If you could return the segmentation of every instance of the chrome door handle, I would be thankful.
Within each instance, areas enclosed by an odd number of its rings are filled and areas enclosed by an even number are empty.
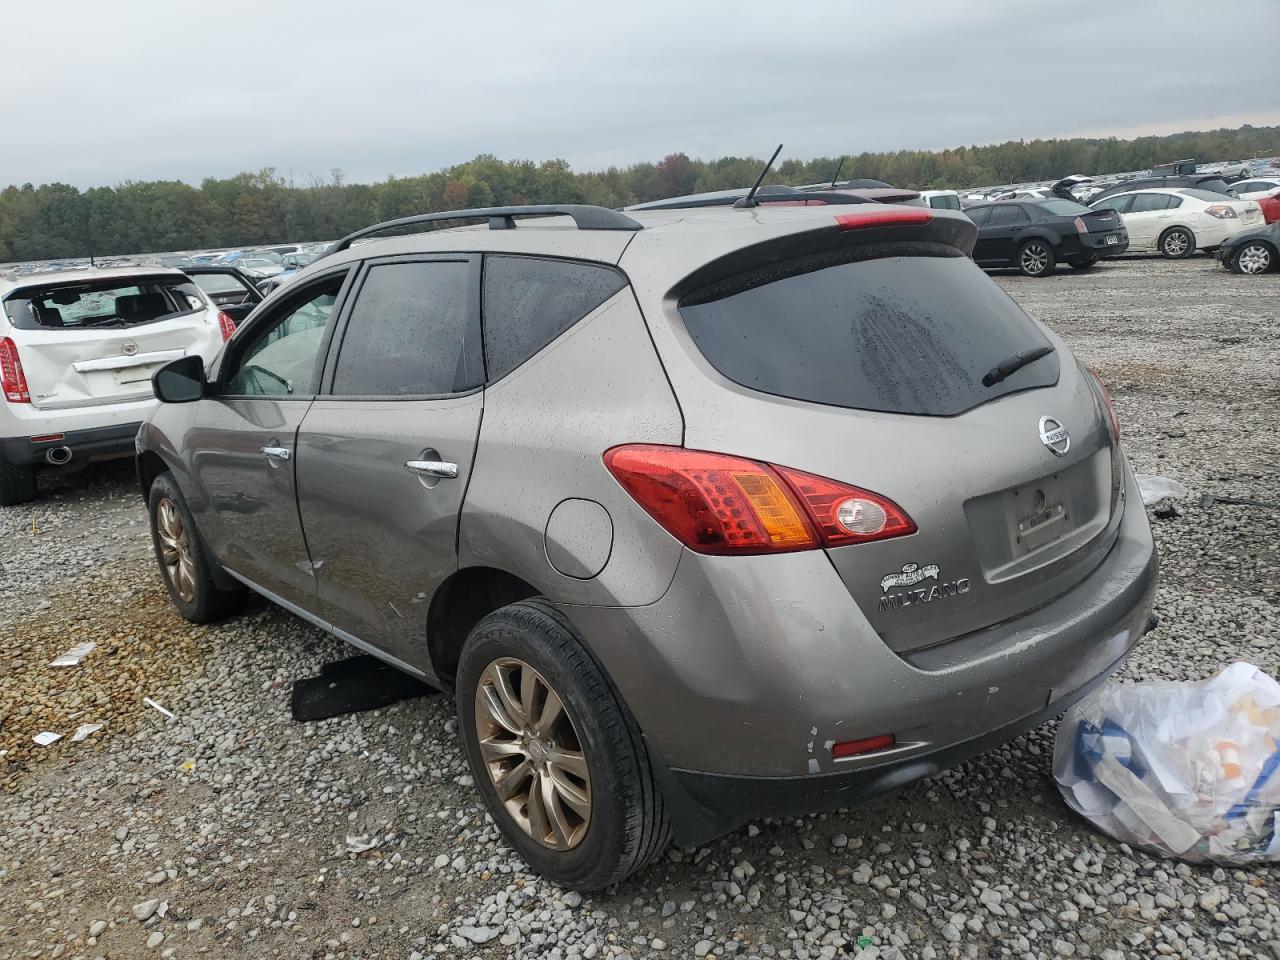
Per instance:
[[[458,474],[458,464],[450,462],[429,460],[410,460],[405,462],[405,468],[410,472],[420,476],[426,476],[442,478],[456,478]]]
[[[291,457],[291,453],[288,448],[273,446],[265,446],[260,448],[260,452],[270,459],[282,461],[288,461]]]

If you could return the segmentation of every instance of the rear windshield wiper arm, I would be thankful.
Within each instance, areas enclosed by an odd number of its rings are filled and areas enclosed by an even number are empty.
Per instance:
[[[984,375],[982,379],[983,386],[991,387],[1003,381],[1020,369],[1054,352],[1055,348],[1049,344],[1015,353],[1004,359]]]

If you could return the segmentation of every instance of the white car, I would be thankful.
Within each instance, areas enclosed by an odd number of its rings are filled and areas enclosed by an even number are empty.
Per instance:
[[[1280,178],[1260,177],[1238,181],[1230,185],[1236,197],[1240,199],[1255,200],[1273,195],[1280,187]]]
[[[961,202],[959,194],[956,190],[924,190],[919,192],[919,197],[911,201],[907,201],[907,205],[920,206],[935,209],[961,210]]]
[[[24,503],[37,497],[36,469],[74,470],[92,461],[134,455],[134,437],[155,404],[151,376],[162,364],[194,353],[209,362],[234,330],[234,325],[187,276],[175,269],[134,267],[0,275],[0,502],[0,506]]]
[[[1263,226],[1263,213],[1258,203],[1194,188],[1152,188],[1111,195],[1091,204],[1092,209],[1111,209],[1120,214],[1129,235],[1129,252],[1157,251],[1167,258],[1180,258],[1189,256],[1199,249],[1215,249],[1230,237]]]

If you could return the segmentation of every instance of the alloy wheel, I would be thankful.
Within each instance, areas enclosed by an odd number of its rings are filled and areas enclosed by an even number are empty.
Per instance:
[[[591,813],[591,781],[587,761],[571,715],[560,696],[537,670],[518,658],[504,657],[492,661],[482,672],[475,692],[475,715],[478,746],[493,787],[511,819],[536,842],[553,850],[564,851],[577,846],[586,835]]]
[[[1020,265],[1023,271],[1030,275],[1037,275],[1043,272],[1047,266],[1050,252],[1042,244],[1034,243],[1026,246],[1022,251]]]
[[[1267,271],[1271,264],[1271,254],[1268,248],[1260,244],[1252,244],[1242,249],[1237,256],[1237,262],[1241,272],[1247,274],[1258,274]]]
[[[183,523],[179,512],[173,501],[166,497],[159,500],[156,510],[156,524],[160,545],[161,559],[170,583],[177,594],[186,603],[194,603],[196,588],[194,556],[190,536]]]
[[[1174,231],[1166,236],[1163,243],[1164,251],[1169,257],[1179,257],[1185,254],[1188,249],[1189,241],[1185,233],[1178,231]]]

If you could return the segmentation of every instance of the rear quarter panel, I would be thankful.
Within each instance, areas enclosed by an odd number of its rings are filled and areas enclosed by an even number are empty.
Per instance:
[[[669,587],[682,547],[630,498],[604,467],[602,456],[608,448],[623,443],[681,444],[683,435],[682,416],[629,286],[506,377],[487,388],[476,459],[462,512],[459,549],[461,566],[490,566],[521,576],[553,601],[572,604],[637,605],[656,601]],[[612,543],[602,571],[588,579],[565,576],[549,563],[545,531],[554,508],[569,498],[601,503],[612,522]],[[594,543],[582,565],[595,568],[599,545]]]

